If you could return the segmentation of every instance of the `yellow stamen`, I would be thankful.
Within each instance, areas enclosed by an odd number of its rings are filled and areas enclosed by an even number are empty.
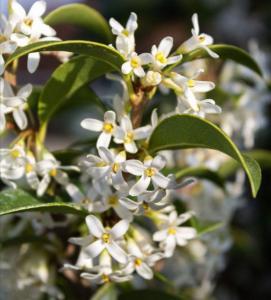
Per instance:
[[[28,173],[32,172],[33,171],[33,167],[32,164],[28,163],[26,163],[25,168],[25,172]]]
[[[129,35],[129,31],[127,29],[123,29],[122,32],[122,34],[126,36],[127,38]]]
[[[50,170],[49,174],[51,177],[55,177],[57,174],[57,170],[58,169],[54,168]]]
[[[171,235],[175,235],[176,233],[176,229],[172,227],[173,228],[169,228],[168,230],[168,234]]]
[[[195,81],[192,79],[190,79],[190,81],[189,79],[187,83],[188,87],[190,87],[191,88],[195,86]]]
[[[140,266],[142,264],[142,260],[138,258],[136,258],[134,262],[135,266]]]
[[[4,35],[0,35],[0,43],[2,43],[6,41],[7,41],[7,39]]]
[[[114,129],[114,125],[111,123],[109,123],[105,122],[103,126],[103,131],[107,133],[112,133],[113,129]]]
[[[155,54],[155,59],[161,63],[163,64],[167,63],[167,59],[164,54],[164,53],[160,51],[161,52],[157,52],[156,56]]]
[[[104,274],[102,274],[102,279],[103,283],[107,283],[110,282],[110,279],[108,275]]]
[[[120,168],[120,164],[118,163],[114,163],[112,166],[112,170],[115,174],[116,173],[118,172]]]
[[[24,20],[24,24],[28,26],[32,26],[33,22],[33,20],[29,18],[27,18]]]
[[[134,57],[132,58],[130,63],[131,63],[132,68],[136,68],[140,67],[140,61],[138,57]]]
[[[201,44],[202,43],[205,41],[205,36],[203,35],[201,35],[198,37]]]
[[[128,132],[125,137],[124,139],[124,143],[129,143],[133,142],[134,137],[134,133],[132,132]]]
[[[156,170],[153,168],[150,167],[145,170],[145,174],[147,177],[151,177],[155,175]]]
[[[150,209],[149,204],[145,202],[144,201],[142,205],[144,210],[147,211]]]
[[[21,155],[20,151],[15,149],[16,150],[11,151],[11,156],[16,159],[17,157],[18,159]]]
[[[103,233],[102,237],[102,241],[105,243],[109,243],[110,238],[110,234],[108,233]]]
[[[83,204],[87,204],[91,203],[91,200],[89,198],[85,198],[81,201]]]
[[[118,202],[118,197],[116,195],[112,195],[108,197],[108,203],[113,206],[117,204]]]

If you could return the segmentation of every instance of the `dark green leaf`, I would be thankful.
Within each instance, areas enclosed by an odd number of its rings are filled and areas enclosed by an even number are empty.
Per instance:
[[[76,101],[72,96],[88,83],[93,80],[113,70],[111,66],[101,61],[85,56],[79,56],[60,66],[56,69],[45,85],[40,97],[39,104],[39,116],[41,125],[48,122],[56,111],[58,111],[71,98]],[[89,92],[86,96],[92,96],[96,102],[98,97],[93,93]]]
[[[228,155],[239,162],[248,175],[253,195],[255,197],[260,186],[261,180],[261,171],[257,162],[248,156],[240,153],[238,149],[228,136],[219,128],[215,125],[208,121],[192,115],[176,115],[163,120],[155,129],[150,139],[149,146],[149,151],[153,153],[161,150],[172,149],[203,148],[208,148],[220,151]]]
[[[124,58],[115,50],[111,47],[107,46],[103,44],[89,41],[72,40],[70,41],[45,41],[34,43],[30,45],[20,48],[10,55],[6,63],[6,66],[15,60],[21,57],[33,52],[52,51],[66,51],[89,56],[98,60],[100,60],[108,64],[116,71],[121,71],[121,66],[124,62]]]
[[[220,59],[224,59],[222,60],[228,59],[232,60],[250,69],[255,72],[259,75],[262,76],[262,72],[256,61],[251,57],[249,53],[238,47],[231,45],[220,44],[217,44],[209,46],[210,49],[217,53],[220,57]],[[205,49],[199,48],[188,53],[183,55],[183,59],[178,63],[169,67],[168,66],[168,70],[172,70],[172,69],[180,64],[184,64],[183,63],[192,61],[196,59],[207,58],[211,58]],[[178,48],[176,52],[177,53],[179,53]]]
[[[84,28],[88,30],[89,32],[102,37],[104,42],[111,42],[112,36],[107,22],[104,18],[99,12],[92,8],[86,5],[82,4],[67,4],[69,5],[64,5],[54,10],[47,15],[44,20],[48,25],[53,26],[61,24],[69,24],[79,26]]]
[[[100,288],[98,290],[95,294],[90,300],[116,300],[118,299],[117,295],[117,291],[114,285],[115,284],[109,283],[104,285]]]
[[[209,169],[205,167],[190,167],[181,170],[176,173],[175,172],[176,179],[182,179],[186,177],[194,177],[202,179],[206,179],[216,184],[220,187],[224,188],[224,181],[222,177],[216,172]]]
[[[0,192],[0,215],[3,215],[15,213],[19,213],[27,211],[42,211],[54,213],[73,214],[81,215],[83,216],[87,215],[87,211],[83,209],[76,205],[71,203],[61,202],[47,202],[43,199],[38,198],[25,191],[18,189],[15,190],[9,189]]]

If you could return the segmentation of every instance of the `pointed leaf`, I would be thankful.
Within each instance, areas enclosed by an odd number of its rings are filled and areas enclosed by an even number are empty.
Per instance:
[[[61,24],[69,24],[78,26],[82,27],[86,29],[91,33],[97,35],[102,38],[104,42],[111,42],[112,38],[111,32],[107,22],[104,18],[99,12],[92,8],[86,5],[82,4],[73,4],[63,5],[49,13],[44,20],[48,25],[53,26]]]
[[[208,121],[192,115],[177,115],[165,119],[158,124],[150,139],[149,146],[149,151],[152,153],[162,150],[171,149],[204,148],[214,149],[226,154],[239,162],[247,174],[250,182],[253,196],[255,197],[260,186],[261,180],[261,171],[258,163],[247,155],[242,155],[236,146],[231,140],[220,128]]]
[[[0,216],[3,215],[28,211],[44,211],[54,213],[74,214],[79,215],[85,216],[88,214],[87,211],[72,203],[60,202],[61,201],[53,202],[46,202],[46,200],[37,197],[25,191],[18,189],[14,190],[12,189],[8,189],[0,192]]]

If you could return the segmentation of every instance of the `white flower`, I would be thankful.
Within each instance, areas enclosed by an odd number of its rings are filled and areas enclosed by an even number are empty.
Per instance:
[[[92,243],[86,247],[86,251],[89,253],[90,257],[94,258],[99,255],[102,251],[106,249],[113,258],[120,263],[125,264],[127,261],[127,255],[123,249],[118,245],[118,240],[120,240],[127,231],[129,227],[129,222],[126,220],[122,220],[117,223],[111,228],[105,228],[102,224],[99,219],[92,215],[86,216],[86,221],[88,228],[90,232],[97,240]]]
[[[115,130],[116,126],[116,116],[115,112],[111,111],[107,111],[104,115],[104,121],[102,121],[90,118],[85,119],[81,122],[81,126],[85,129],[96,132],[101,132],[98,139],[96,144],[97,148],[102,147],[106,147],[107,149],[109,145],[113,134]]]
[[[4,71],[4,65],[5,63],[3,55],[5,54],[9,54],[13,53],[16,50],[17,44],[10,40],[10,38],[13,29],[11,24],[6,19],[4,15],[0,14],[0,75],[2,75]]]
[[[155,71],[149,70],[144,77],[143,77],[141,81],[144,86],[147,87],[156,86],[160,84],[162,80],[162,76],[159,72]]]
[[[197,233],[195,229],[191,227],[180,227],[181,224],[185,222],[192,217],[192,213],[190,212],[185,213],[178,216],[176,211],[172,211],[169,216],[167,222],[164,223],[161,230],[154,233],[153,238],[154,241],[158,241],[165,252],[165,257],[170,257],[173,255],[176,245],[183,246],[187,244],[188,240],[193,239]]]
[[[129,263],[128,263],[126,268],[125,269],[126,272],[131,274],[135,270],[139,275],[145,279],[150,280],[153,278],[153,272],[151,268],[155,263],[163,257],[162,253],[148,253],[143,250],[145,249],[140,249],[140,248],[133,239],[130,238],[127,245],[128,251],[130,255],[129,258]]]
[[[64,186],[68,185],[69,181],[68,175],[62,170],[70,170],[79,171],[78,167],[72,166],[61,166],[59,162],[55,159],[53,155],[49,153],[46,153],[43,160],[39,161],[37,164],[37,170],[38,174],[42,176],[42,180],[40,182],[37,190],[37,194],[38,196],[42,196],[44,194],[50,183],[52,178],[54,178],[59,184]]]
[[[98,150],[99,156],[97,156],[90,154],[80,163],[86,168],[88,173],[93,177],[98,180],[104,179],[108,180],[112,180],[112,184],[116,189],[125,188],[127,185],[124,179],[122,174],[123,168],[123,164],[126,160],[126,155],[125,151],[122,151],[117,154],[114,153],[108,149],[104,147],[100,147]]]
[[[192,37],[186,41],[180,46],[179,50],[184,53],[186,53],[198,48],[202,48],[206,50],[210,56],[214,58],[218,58],[220,56],[207,47],[212,44],[213,44],[213,39],[211,36],[204,33],[200,33],[198,20],[198,16],[195,12],[192,17],[193,29],[191,30],[192,34]]]
[[[128,281],[132,279],[132,276],[126,273],[123,269],[121,270],[113,271],[111,258],[105,250],[101,255],[99,259],[99,265],[93,267],[87,270],[87,272],[81,273],[81,277],[91,281],[98,284],[104,284],[110,282],[116,282],[118,283]]]
[[[0,149],[0,177],[3,182],[13,188],[16,188],[16,184],[12,181],[20,179],[24,176],[25,172],[25,152],[23,148],[19,145],[15,145],[12,149],[3,149],[5,148]]]
[[[29,185],[32,189],[37,190],[39,185],[39,181],[36,168],[36,161],[34,156],[32,152],[28,151],[25,157],[25,174],[26,180]]]
[[[11,36],[11,40],[15,42],[19,48],[39,41],[58,40],[60,39],[55,38],[56,33],[54,29],[47,25],[43,22],[42,17],[46,10],[46,2],[41,0],[35,2],[30,9],[28,15],[22,6],[16,1],[12,1],[12,13],[10,17],[11,22],[15,28],[15,32]],[[40,53],[36,52],[28,54],[27,68],[30,73],[34,73],[37,69],[39,64],[40,58]]]
[[[124,147],[127,152],[132,153],[136,153],[138,150],[137,146],[135,142],[137,140],[139,140],[147,138],[150,134],[151,130],[151,126],[147,126],[136,128],[138,129],[133,129],[131,121],[129,117],[127,116],[122,117],[122,118],[120,122],[120,127],[117,127],[114,133],[114,139],[115,143],[120,144],[124,144]]]
[[[27,101],[27,99],[30,95],[32,91],[32,87],[30,84],[23,86],[18,92],[16,96],[11,87],[7,81],[0,77],[0,132],[4,130],[6,126],[5,114],[12,113],[14,120],[18,127],[22,130],[27,127],[27,118],[24,112],[24,106]]]
[[[132,52],[127,61],[123,64],[121,69],[123,74],[128,74],[133,73],[137,76],[140,77],[144,77],[145,73],[145,72],[142,66],[151,63],[152,59],[152,58],[151,54],[147,53],[143,53],[139,55],[135,52]]]
[[[137,182],[130,190],[129,194],[132,196],[137,196],[145,192],[148,188],[151,182],[157,186],[163,188],[167,188],[169,182],[169,178],[165,177],[160,171],[165,166],[166,162],[162,156],[159,155],[154,158],[148,156],[145,159],[143,164],[141,161],[135,160],[130,160],[126,161],[125,166],[125,171],[136,176],[141,176]]]
[[[116,47],[119,52],[127,58],[135,49],[135,42],[134,33],[136,30],[138,26],[137,21],[137,16],[136,14],[132,12],[128,20],[125,28],[117,21],[113,18],[109,19],[109,23],[112,28],[113,35],[117,35],[116,42]]]
[[[152,67],[156,70],[161,70],[168,65],[176,63],[181,60],[182,56],[183,55],[178,55],[170,57],[168,57],[173,46],[173,38],[169,36],[168,36],[164,38],[163,38],[160,43],[158,47],[155,45],[152,46],[151,52],[153,59],[152,63]]]

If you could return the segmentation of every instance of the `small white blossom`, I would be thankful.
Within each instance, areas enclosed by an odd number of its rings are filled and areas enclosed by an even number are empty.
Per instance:
[[[115,143],[120,144],[124,144],[124,147],[127,152],[132,153],[136,153],[138,150],[137,146],[135,142],[135,141],[145,139],[150,135],[151,130],[151,126],[147,125],[148,126],[140,127],[135,129],[134,130],[130,119],[128,116],[124,116],[121,120],[120,123],[120,127],[117,127],[114,134],[114,139]]]
[[[143,53],[139,55],[135,52],[132,52],[127,61],[123,64],[121,69],[123,74],[127,74],[125,75],[132,73],[139,77],[144,77],[145,73],[145,72],[142,66],[149,64],[152,60],[152,58],[151,54],[147,53]]]
[[[109,145],[112,137],[116,128],[116,116],[115,112],[111,111],[107,111],[104,115],[104,121],[102,121],[90,118],[85,119],[81,122],[81,126],[85,129],[96,132],[101,132],[98,139],[96,144],[97,148],[102,147],[106,147],[107,149]]]
[[[161,230],[154,233],[153,240],[160,242],[161,247],[165,252],[165,257],[170,257],[173,255],[176,245],[183,246],[187,244],[188,240],[193,239],[197,233],[195,229],[191,227],[179,226],[185,222],[192,217],[192,212],[185,213],[178,216],[175,210],[170,213],[167,221],[163,225]]]
[[[198,48],[202,48],[206,50],[210,56],[214,58],[218,58],[219,56],[218,54],[214,52],[209,48],[207,47],[212,44],[213,44],[213,39],[211,36],[204,33],[200,33],[198,18],[198,16],[195,12],[192,17],[193,29],[191,30],[192,34],[192,37],[186,41],[180,46],[179,50],[184,53],[186,53]]]
[[[151,52],[153,59],[152,64],[152,68],[155,70],[161,70],[168,65],[170,65],[176,63],[181,60],[182,56],[183,55],[178,55],[169,57],[170,52],[173,46],[173,38],[169,36],[163,38],[160,43],[158,47],[155,45],[152,46]]]
[[[112,228],[104,227],[99,219],[92,215],[86,216],[86,221],[88,228],[90,232],[97,240],[92,243],[86,247],[86,251],[89,253],[90,257],[94,258],[100,254],[106,249],[111,256],[120,263],[125,264],[127,261],[127,255],[123,249],[119,246],[118,242],[123,236],[127,231],[129,227],[129,222],[126,220],[122,220],[115,224]]]
[[[144,86],[146,87],[157,86],[161,83],[162,79],[162,75],[158,72],[156,71],[148,70],[146,74],[142,79],[141,81]]]
[[[146,157],[143,164],[141,161],[132,159],[125,162],[125,171],[136,176],[141,176],[135,185],[130,189],[129,194],[132,196],[137,196],[145,192],[148,188],[151,182],[158,186],[162,188],[167,188],[170,180],[166,177],[159,171],[165,166],[166,162],[162,156],[159,155],[154,158],[150,157]]]

